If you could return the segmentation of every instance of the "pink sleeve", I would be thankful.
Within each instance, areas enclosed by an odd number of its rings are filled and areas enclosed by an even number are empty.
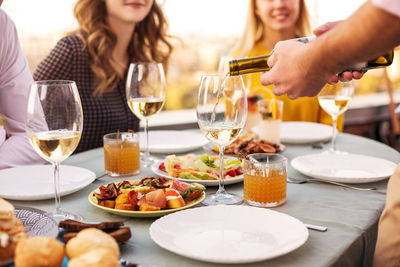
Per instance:
[[[22,165],[35,164],[45,162],[33,149],[29,143],[27,135],[25,131],[25,122],[27,103],[29,88],[33,80],[28,65],[27,61],[21,51],[17,34],[14,24],[1,8],[0,11],[0,114],[4,119],[4,128],[6,135],[6,140],[0,143],[0,169]]]
[[[400,17],[400,1],[398,0],[371,0],[371,3],[377,7],[378,7],[396,16]]]

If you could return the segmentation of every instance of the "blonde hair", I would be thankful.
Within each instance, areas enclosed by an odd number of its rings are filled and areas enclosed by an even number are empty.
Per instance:
[[[95,76],[96,88],[93,94],[100,96],[105,92],[114,90],[120,79],[123,79],[122,74],[118,73],[113,67],[112,62],[112,53],[110,53],[115,47],[117,38],[111,28],[106,21],[107,13],[105,1],[95,0],[78,0],[74,8],[74,14],[79,24],[79,29],[75,32],[82,41],[90,56],[90,67]],[[140,22],[136,25],[128,49],[129,62],[158,62],[163,64],[166,71],[169,57],[172,51],[172,47],[167,38],[169,37],[166,33],[168,25],[161,9],[155,0],[148,15]]]
[[[233,56],[237,58],[240,57],[246,57],[250,52],[256,43],[262,40],[266,36],[263,36],[264,26],[261,20],[256,13],[256,5],[255,0],[250,0],[249,3],[247,19],[245,29],[243,34],[238,44],[234,50]],[[306,36],[310,34],[311,30],[308,11],[304,0],[300,0],[300,7],[299,16],[296,22],[296,35],[299,37]]]

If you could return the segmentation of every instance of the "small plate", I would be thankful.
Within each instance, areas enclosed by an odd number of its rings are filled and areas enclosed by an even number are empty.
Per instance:
[[[98,188],[90,193],[88,197],[90,204],[105,211],[115,214],[123,216],[134,217],[149,217],[147,218],[156,217],[160,217],[170,213],[176,212],[177,211],[186,209],[194,206],[200,203],[205,197],[205,192],[203,192],[201,196],[197,199],[193,201],[187,203],[184,207],[172,209],[168,209],[157,211],[131,211],[114,209],[105,207],[97,204],[97,200],[95,196],[92,194],[95,192],[99,193]]]
[[[39,236],[52,237],[57,238],[59,231],[58,225],[55,220],[50,217],[43,211],[38,209],[27,207],[23,207],[15,206],[15,215],[23,224],[26,232],[30,237],[35,236]],[[7,266],[13,263],[13,259],[9,259],[11,260],[0,261],[0,266]]]
[[[24,166],[0,170],[0,197],[11,200],[33,200],[54,199],[54,168],[50,165],[34,165],[30,166]],[[60,194],[63,196],[73,193],[85,187],[94,181],[96,176],[93,172],[83,168],[60,164]]]
[[[392,175],[397,165],[390,161],[380,158],[357,154],[334,154],[323,152],[324,153],[304,155],[294,158],[291,162],[292,167],[304,175],[325,180],[346,183],[366,183],[378,181],[386,179]]]
[[[308,231],[303,223],[297,219],[283,213],[267,209],[245,206],[218,205],[196,208],[179,212],[165,216],[152,223],[149,230],[152,240],[161,247],[176,254],[197,260],[216,263],[235,264],[241,264],[262,261],[280,256],[288,253],[303,245],[308,238]]]
[[[165,160],[159,160],[154,163],[151,168],[153,172],[157,175],[171,179],[179,180],[180,181],[189,183],[193,183],[193,182],[207,186],[218,186],[220,181],[216,180],[196,180],[177,178],[169,176],[168,175],[167,173],[160,170],[159,167],[164,161]],[[244,178],[244,176],[242,175],[224,179],[224,184],[227,185],[242,182]]]
[[[188,131],[149,131],[149,151],[153,153],[181,153],[195,150],[200,148],[208,142],[206,138],[200,133]],[[139,132],[140,148],[143,152],[145,145],[145,135],[143,132]]]
[[[59,230],[57,222],[52,218],[47,215],[46,212],[38,209],[27,207],[23,207],[15,206],[15,214],[18,219],[23,223],[26,233],[30,236],[37,236],[54,237],[54,238],[58,236]]]
[[[324,124],[318,123],[309,122],[301,121],[293,121],[291,122],[282,122],[281,127],[280,141],[283,143],[298,144],[307,144],[322,141],[329,141],[332,137],[332,126]],[[254,133],[258,134],[259,130],[257,125],[252,129]]]

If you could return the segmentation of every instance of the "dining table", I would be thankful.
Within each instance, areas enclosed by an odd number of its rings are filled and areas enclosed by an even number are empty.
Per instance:
[[[266,261],[243,264],[239,266],[372,266],[375,245],[377,238],[378,221],[385,204],[387,179],[366,184],[356,184],[361,187],[376,187],[378,190],[362,191],[320,182],[311,182],[300,184],[287,183],[287,200],[285,204],[272,209],[296,218],[304,223],[325,226],[329,229],[324,232],[309,230],[309,236],[304,245],[287,254]],[[122,258],[134,263],[156,266],[220,266],[225,264],[219,264],[194,260],[170,252],[158,246],[151,238],[149,232],[150,225],[158,218],[144,218],[126,217],[105,212],[89,203],[88,198],[89,194],[101,185],[128,179],[139,179],[144,177],[155,176],[150,168],[142,167],[138,175],[130,177],[116,178],[110,177],[105,174],[104,166],[103,147],[75,154],[66,159],[62,164],[81,167],[93,171],[96,175],[94,182],[77,192],[62,197],[61,202],[63,209],[77,213],[83,216],[85,222],[95,222],[121,220],[131,228],[132,236],[130,240],[120,246]],[[337,137],[337,149],[348,152],[367,155],[388,160],[397,164],[400,160],[400,153],[394,149],[382,143],[369,139],[351,134],[339,133]],[[286,148],[282,153],[288,160],[287,172],[290,177],[305,177],[297,171],[290,165],[290,161],[297,156],[321,152],[329,148],[330,143],[325,143],[322,148],[318,149],[309,144],[285,144]],[[31,207],[51,212],[54,208],[54,199],[35,201],[11,201],[14,205]],[[227,191],[243,196],[243,182],[225,186]],[[219,187],[209,186],[205,189],[207,194],[215,192]],[[189,153],[201,154],[205,152],[204,148],[199,148]],[[156,158],[163,159],[166,154],[152,154]],[[200,131],[193,128],[191,131]],[[250,220],[258,218],[247,218]]]

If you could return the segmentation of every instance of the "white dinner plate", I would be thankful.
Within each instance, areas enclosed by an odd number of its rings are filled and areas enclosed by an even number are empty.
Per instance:
[[[0,197],[12,200],[33,200],[54,199],[54,173],[52,165],[33,165],[31,166],[25,166],[6,169],[0,171]],[[60,164],[60,192],[62,197],[77,191],[85,187],[94,181],[95,177],[95,173],[86,169],[78,167],[65,165]]]
[[[368,183],[383,180],[392,175],[397,165],[390,161],[380,158],[357,154],[333,154],[324,152],[326,153],[313,154],[305,155],[294,158],[291,162],[292,167],[307,176],[331,181],[347,183]]]
[[[300,144],[304,144],[316,142],[321,141],[329,141],[332,137],[332,126],[324,124],[318,123],[307,122],[299,121],[294,121],[290,122],[282,122],[281,126],[280,141],[282,143]],[[258,135],[259,131],[258,126],[256,126],[251,129]]]
[[[207,186],[218,186],[220,181],[216,180],[196,180],[177,178],[169,176],[166,172],[160,170],[159,167],[164,161],[165,160],[159,160],[154,163],[151,168],[153,172],[157,175],[168,178],[173,179],[175,179],[183,182],[192,183],[198,183]],[[224,184],[227,185],[242,182],[244,178],[244,176],[242,175],[238,175],[238,176],[227,178],[224,180]]]
[[[195,150],[199,148],[208,143],[207,139],[200,133],[187,131],[153,131],[149,130],[149,151],[153,153],[179,153],[191,151]],[[145,136],[144,132],[139,132],[140,148],[143,152],[145,145]]]
[[[245,206],[218,205],[188,209],[165,216],[153,222],[150,228],[150,235],[153,241],[163,248],[177,254],[197,260],[217,263],[234,264],[247,263],[261,261],[277,257],[288,253],[303,245],[308,237],[308,231],[302,222],[297,219],[283,213],[267,209]]]

